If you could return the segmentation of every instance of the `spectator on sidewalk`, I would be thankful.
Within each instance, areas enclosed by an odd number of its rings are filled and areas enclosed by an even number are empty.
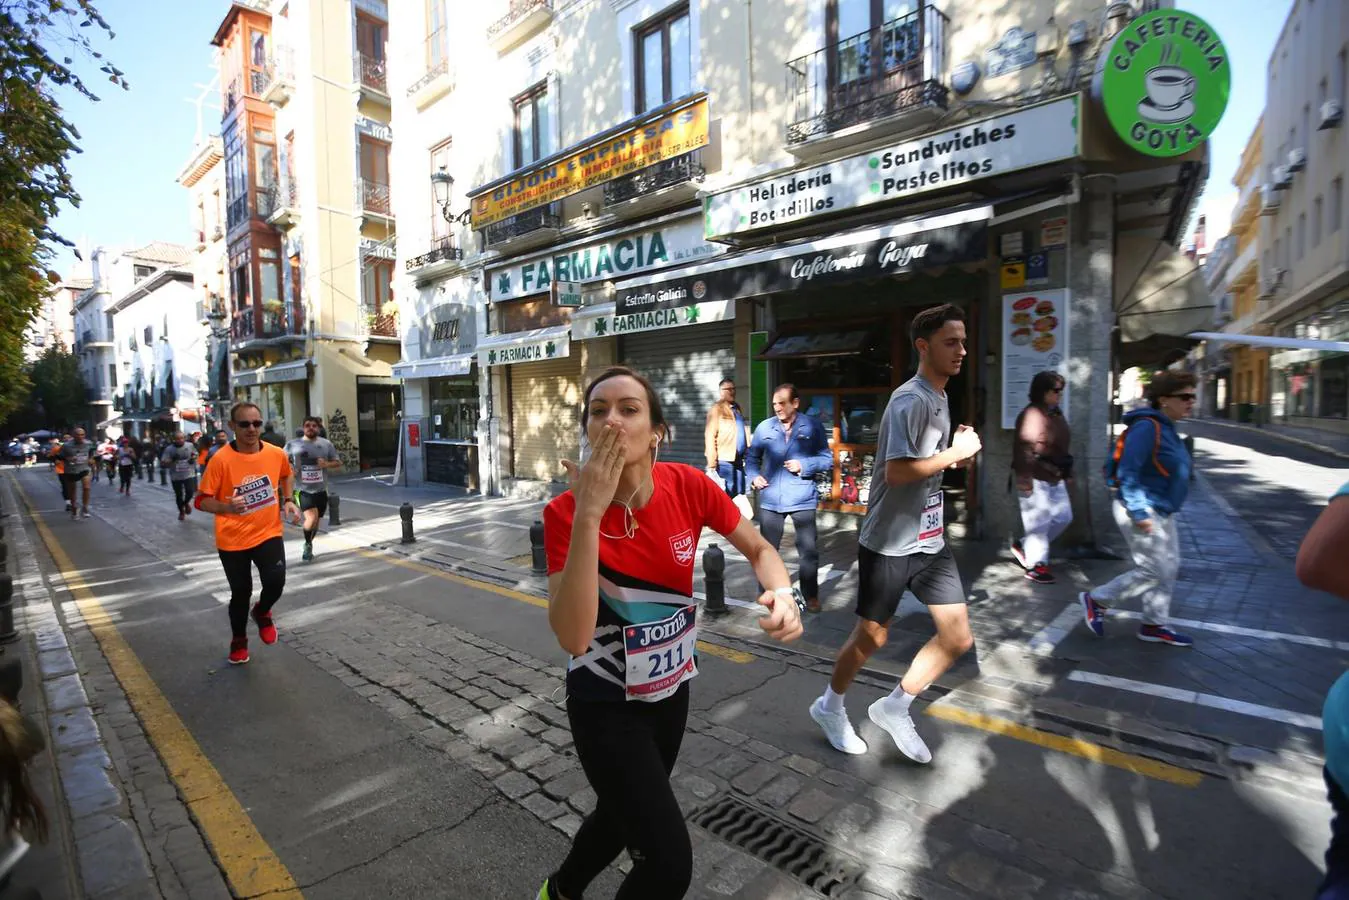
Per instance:
[[[799,414],[800,398],[794,385],[788,383],[777,386],[772,397],[774,416],[757,425],[745,456],[746,475],[752,487],[759,492],[760,532],[775,551],[779,549],[787,517],[792,518],[799,561],[799,583],[809,611],[820,612],[816,515],[818,496],[814,476],[832,469],[833,459],[822,425],[813,417]]]
[[[736,387],[733,379],[725,378],[719,385],[719,399],[708,411],[705,427],[705,453],[708,472],[720,480],[728,496],[733,499],[745,494],[747,483],[744,462],[745,453],[751,442],[750,427],[736,401]]]
[[[1050,569],[1050,545],[1074,519],[1067,484],[1072,478],[1073,457],[1070,453],[1070,428],[1059,407],[1065,380],[1055,371],[1044,371],[1035,375],[1030,385],[1029,404],[1018,416],[1015,427],[1016,443],[1012,462],[1024,532],[1022,541],[1012,541],[1011,552],[1026,571],[1026,578],[1038,584],[1052,584],[1056,581]]]
[[[1316,895],[1317,900],[1343,900],[1349,896],[1349,796],[1344,788],[1349,784],[1349,672],[1345,672],[1332,687],[1325,701],[1322,718],[1325,761],[1324,775],[1334,816],[1331,826],[1331,842],[1326,853],[1326,875]],[[1349,483],[1345,483],[1330,501],[1302,542],[1296,561],[1296,575],[1304,585],[1349,600],[1349,566],[1344,563],[1344,549],[1349,546]]]
[[[284,436],[277,432],[275,428],[275,423],[268,421],[266,425],[265,429],[261,436],[262,441],[278,447],[284,448],[287,442]]]
[[[1134,567],[1102,586],[1078,594],[1087,627],[1099,637],[1104,635],[1105,611],[1115,603],[1136,600],[1141,602],[1144,623],[1136,635],[1142,641],[1181,647],[1192,647],[1193,639],[1168,627],[1169,612],[1181,562],[1177,516],[1188,495],[1192,460],[1174,424],[1190,414],[1196,398],[1196,377],[1190,372],[1163,371],[1156,376],[1148,387],[1150,406],[1124,415],[1125,431],[1116,442],[1105,475],[1115,494],[1112,509],[1116,522],[1127,542]]]

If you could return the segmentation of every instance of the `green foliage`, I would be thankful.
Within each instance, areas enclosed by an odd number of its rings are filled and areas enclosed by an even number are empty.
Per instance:
[[[30,406],[44,413],[43,424],[55,428],[71,426],[87,418],[89,408],[85,382],[77,358],[64,347],[49,347],[32,365],[29,374],[32,385]]]
[[[22,367],[24,333],[58,274],[48,269],[56,245],[73,246],[49,227],[62,202],[77,206],[80,200],[65,165],[71,153],[78,152],[79,133],[67,119],[53,92],[64,87],[92,100],[98,99],[71,68],[74,56],[102,57],[89,40],[87,28],[114,34],[89,0],[0,0],[0,299],[0,422],[24,402],[30,386]],[[99,70],[117,87],[129,88],[121,71],[104,60]]]

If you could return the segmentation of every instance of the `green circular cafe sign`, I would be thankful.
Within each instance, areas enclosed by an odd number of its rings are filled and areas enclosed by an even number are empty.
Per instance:
[[[1181,9],[1161,9],[1135,18],[1115,37],[1100,59],[1093,87],[1115,132],[1136,151],[1155,157],[1174,157],[1188,152],[1209,138],[1223,116],[1229,98],[1231,77],[1227,49],[1216,31],[1202,19]]]

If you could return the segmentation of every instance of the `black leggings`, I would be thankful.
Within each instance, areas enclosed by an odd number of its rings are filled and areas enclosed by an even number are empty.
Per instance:
[[[579,827],[570,852],[551,883],[568,900],[580,900],[588,884],[627,847],[634,864],[614,900],[677,900],[686,894],[692,878],[692,850],[688,831],[669,782],[685,729],[689,705],[688,683],[671,697],[654,703],[616,701],[603,703],[569,698],[567,708],[576,752],[597,798],[596,808]]]
[[[282,594],[286,579],[286,566],[283,538],[274,537],[246,550],[229,551],[223,550],[218,551],[231,591],[229,615],[233,637],[246,637],[250,602],[253,584],[252,567],[257,566],[261,583],[259,598],[259,610],[263,613],[269,612]]]
[[[176,503],[180,512],[186,512],[190,507],[196,491],[196,478],[190,478],[181,480],[172,480]]]
[[[803,596],[810,599],[818,599],[818,563],[816,510],[812,509],[786,513],[776,512],[760,508],[761,534],[774,550],[778,550],[785,531],[785,518],[790,517],[793,522],[799,561],[799,579]]]
[[[118,466],[118,473],[121,487],[129,490],[133,481],[134,467],[128,465],[126,466]]]

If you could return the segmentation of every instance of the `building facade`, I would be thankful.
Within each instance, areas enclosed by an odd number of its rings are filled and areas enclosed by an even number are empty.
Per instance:
[[[1349,10],[1344,4],[1295,1],[1268,62],[1262,165],[1264,200],[1261,220],[1261,277],[1256,330],[1244,333],[1341,341],[1349,337],[1349,230],[1345,224],[1344,187],[1349,168],[1349,140],[1343,120],[1344,105],[1349,101]],[[1320,350],[1286,349],[1268,355],[1268,388],[1272,420],[1349,432],[1349,354]]]
[[[396,457],[400,404],[390,367],[398,358],[397,306],[392,293],[394,219],[390,199],[389,156],[391,137],[386,61],[387,7],[377,0],[332,3],[325,0],[261,1],[231,6],[214,37],[220,58],[230,316],[229,348],[233,397],[256,403],[280,432],[294,434],[307,414],[319,415],[348,468],[391,465]]]
[[[187,247],[157,242],[148,253],[161,262],[154,269],[134,268],[130,285],[113,296],[107,308],[112,320],[118,388],[114,397],[114,420],[122,434],[143,438],[169,434],[176,430],[195,431],[205,416],[210,325],[202,322],[191,264],[193,255]]]
[[[977,531],[1008,526],[1017,509],[999,485],[1010,458],[1010,429],[1037,366],[1066,372],[1081,471],[1099,471],[1121,342],[1146,358],[1155,337],[1194,328],[1209,301],[1194,264],[1173,247],[1207,171],[1205,144],[1149,156],[1117,137],[1091,93],[1093,73],[1137,11],[1127,4],[1021,2],[992,16],[973,3],[788,0],[770,10],[747,4],[724,16],[695,1],[448,3],[429,1],[424,15],[394,24],[393,82],[398,171],[415,173],[395,186],[403,296],[418,297],[404,324],[402,379],[409,427],[404,449],[408,479],[447,480],[490,493],[546,494],[563,488],[559,458],[578,458],[581,386],[605,366],[625,361],[652,377],[673,430],[661,459],[705,466],[703,425],[723,376],[735,379],[747,415],[767,418],[772,385],[791,380],[830,435],[836,465],[817,481],[822,508],[859,514],[867,504],[877,431],[888,395],[917,365],[906,329],[916,310],[950,301],[967,311],[970,357],[949,388],[953,415],[985,434],[983,464],[948,478],[948,522]],[[436,45],[438,32],[483,37]]]
[[[80,295],[93,285],[88,277],[72,274],[53,287],[25,333],[25,360],[31,363],[55,346],[72,353],[75,340],[73,307]]]

